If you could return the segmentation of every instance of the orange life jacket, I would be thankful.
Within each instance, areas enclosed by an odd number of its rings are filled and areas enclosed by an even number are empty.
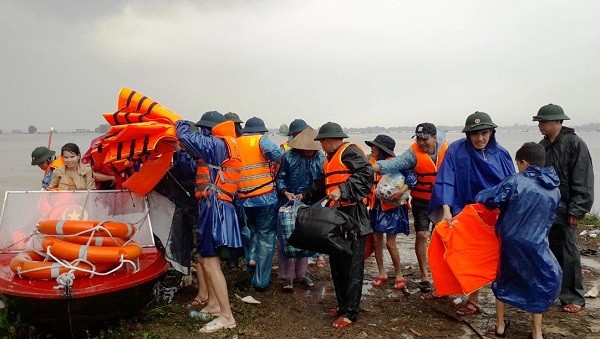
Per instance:
[[[119,94],[117,106],[118,110],[113,113],[104,113],[103,116],[110,125],[118,125],[142,122],[151,120],[163,123],[173,124],[181,118],[178,114],[170,110],[148,97],[129,88],[122,88]]]
[[[262,153],[259,146],[260,140],[264,135],[254,134],[252,135],[243,135],[237,139],[238,147],[241,155],[242,163],[240,179],[238,183],[238,194],[239,198],[249,198],[263,195],[272,192],[275,188],[275,172],[272,164]]]
[[[433,231],[428,249],[429,263],[437,295],[443,295],[469,294],[491,282],[495,279],[499,262],[500,241],[495,232],[495,224],[499,214],[499,210],[488,210],[481,204],[469,204],[457,215],[453,219],[453,223],[450,227],[446,221],[442,221],[436,225]]]
[[[212,135],[221,139],[225,142],[227,148],[228,156],[220,165],[207,164],[203,159],[199,159],[198,163],[195,181],[195,194],[196,198],[208,197],[211,191],[216,191],[217,198],[225,201],[232,202],[237,190],[240,177],[240,172],[242,165],[241,159],[236,140],[234,123],[231,121],[225,121],[214,126],[211,131]],[[210,172],[211,167],[218,169],[217,175],[214,182],[211,181]]]
[[[431,199],[432,189],[435,182],[435,177],[440,166],[448,146],[447,140],[445,140],[437,153],[437,158],[435,164],[432,160],[428,153],[421,151],[418,146],[417,142],[414,142],[411,147],[415,154],[416,158],[416,166],[414,167],[414,171],[417,177],[417,182],[415,186],[411,191],[411,197],[428,201]]]
[[[59,156],[59,157],[49,163],[48,167],[46,168],[45,173],[46,174],[52,170],[65,166],[62,156]]]
[[[371,192],[368,197],[368,203],[371,210],[373,210],[376,206],[376,201],[377,199],[375,195],[375,190],[377,186],[383,175],[374,172],[374,180]],[[387,211],[394,209],[398,207],[398,205],[393,205],[386,202],[380,200],[382,211],[386,212]],[[377,160],[376,158],[370,156],[369,162],[373,165]],[[394,158],[392,156],[388,156],[386,159]]]
[[[345,143],[340,146],[336,152],[331,158],[331,161],[327,156],[324,163],[325,187],[327,196],[337,189],[339,185],[347,181],[348,178],[352,173],[348,167],[343,163],[341,157],[346,148],[351,145],[355,146],[362,150],[359,146],[354,143]],[[346,206],[355,205],[357,202],[345,202],[340,200],[339,202],[340,206]],[[334,204],[334,202],[330,202],[330,206]]]

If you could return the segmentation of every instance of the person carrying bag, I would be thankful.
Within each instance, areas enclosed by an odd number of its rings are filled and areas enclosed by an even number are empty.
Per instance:
[[[296,226],[297,211],[301,208],[308,207],[299,200],[289,200],[287,203],[279,208],[278,217],[278,237],[280,240],[280,245],[282,246],[285,256],[288,258],[311,257],[316,253],[309,250],[293,246],[289,241],[291,236],[295,230]]]
[[[333,207],[324,207],[329,200],[324,199],[319,202],[311,206],[303,206],[299,207],[296,213],[295,228],[288,241],[291,245],[305,250],[332,255],[352,255],[351,242],[357,239],[359,226],[356,222],[345,213],[337,209],[339,204],[334,204]]]

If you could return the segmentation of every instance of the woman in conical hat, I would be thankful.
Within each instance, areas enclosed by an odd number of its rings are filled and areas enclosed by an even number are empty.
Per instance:
[[[308,126],[288,143],[291,149],[283,154],[281,164],[276,180],[281,206],[293,200],[299,200],[305,197],[311,186],[314,181],[323,178],[324,153],[319,151],[321,148],[320,143],[314,140],[317,133],[314,129]],[[313,287],[314,284],[310,278],[306,276],[308,264],[308,257],[292,258],[286,257],[283,246],[278,246],[278,252],[280,267],[280,278],[284,280],[283,291],[288,292],[293,291],[293,282],[300,283],[306,287]],[[280,244],[282,244],[285,239],[280,239]]]

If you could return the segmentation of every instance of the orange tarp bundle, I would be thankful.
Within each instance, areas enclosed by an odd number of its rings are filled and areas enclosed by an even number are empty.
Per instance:
[[[472,204],[466,206],[454,219],[451,228],[445,220],[435,225],[428,250],[429,263],[437,295],[469,294],[479,289],[495,279],[499,263],[500,240],[495,233],[494,227],[499,214],[499,210],[490,210],[479,204]]]
[[[104,113],[104,117],[111,126],[109,130],[99,142],[91,147],[91,156],[95,168],[105,173],[108,168],[115,175],[127,177],[122,186],[141,195],[146,195],[160,180],[169,168],[174,150],[169,144],[178,141],[175,126],[175,122],[180,119],[179,115],[140,93],[124,87],[120,92],[117,102],[117,111],[113,113]]]

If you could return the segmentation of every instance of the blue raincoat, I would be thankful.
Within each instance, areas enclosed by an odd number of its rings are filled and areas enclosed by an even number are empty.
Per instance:
[[[325,157],[324,152],[317,151],[314,157],[304,158],[299,150],[292,149],[283,154],[281,164],[277,176],[276,183],[277,189],[280,194],[280,201],[281,205],[287,203],[287,199],[282,192],[287,191],[296,194],[302,194],[306,196],[315,180],[322,180],[324,176],[324,172],[323,168]]]
[[[500,208],[501,212],[496,225],[496,233],[501,240],[500,263],[496,279],[492,285],[493,292],[499,300],[531,313],[544,313],[557,299],[561,287],[562,271],[555,257],[549,248],[548,235],[553,222],[560,196],[558,188],[560,182],[553,167],[540,168],[531,164],[525,171],[508,177],[498,185],[480,192],[474,199],[491,208]]]
[[[457,215],[468,204],[475,202],[475,195],[483,189],[489,188],[498,184],[506,177],[516,172],[509,152],[497,143],[494,130],[485,149],[481,150],[475,149],[467,138],[460,139],[450,144],[438,171],[432,192],[428,213],[434,222],[438,222],[437,218],[433,217],[442,205],[449,205],[453,216]]]
[[[199,252],[204,257],[208,257],[217,255],[218,247],[241,248],[242,244],[240,229],[233,204],[216,198],[216,194],[212,194],[207,198],[200,199],[198,203],[199,207],[198,229],[199,245]],[[227,148],[223,140],[212,136],[208,130],[204,128],[197,132],[191,132],[189,128],[191,122],[181,120],[176,122],[177,134],[180,142],[184,145],[188,152],[194,156],[205,160],[208,164],[219,165],[228,157]],[[210,167],[211,182],[214,182],[217,174],[217,169]]]

